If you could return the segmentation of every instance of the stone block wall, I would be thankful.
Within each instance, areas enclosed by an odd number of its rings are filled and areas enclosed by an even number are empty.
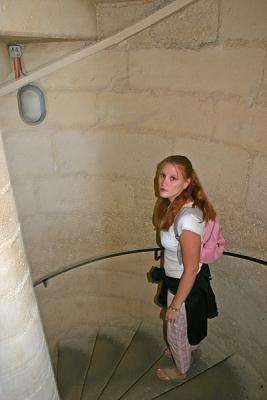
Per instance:
[[[36,82],[44,90],[47,104],[47,116],[41,125],[32,127],[24,124],[18,114],[16,94],[6,95],[0,99],[0,121],[28,257],[35,278],[68,264],[101,254],[155,245],[155,233],[150,222],[155,199],[153,181],[156,164],[169,154],[183,154],[191,158],[204,186],[220,215],[226,236],[228,251],[234,251],[266,259],[266,123],[267,29],[262,20],[265,9],[265,0],[257,0],[252,4],[247,0],[237,0],[234,4],[227,0],[199,0],[181,12],[111,49],[102,52],[64,68]],[[56,46],[47,45],[25,45],[24,62],[27,67],[36,66],[38,53],[56,57]],[[98,5],[104,21],[109,6],[111,26],[116,20],[119,10],[126,3]],[[131,7],[143,7],[143,2],[131,2]],[[203,35],[189,28],[197,24]],[[163,6],[158,2],[155,7]]]
[[[129,40],[127,44],[128,48],[152,48],[156,47],[189,48],[198,48],[203,44],[212,43],[217,39],[218,7],[218,2],[213,0],[202,0],[193,3],[179,12],[171,16],[167,19],[138,34]],[[98,38],[104,38],[138,21],[171,2],[170,0],[138,0],[136,1],[105,3],[105,2],[98,4],[96,8]]]
[[[11,65],[9,59],[7,47],[4,43],[0,43],[0,82],[4,81],[7,78],[11,71]]]
[[[89,0],[46,0],[45,2],[38,0],[31,2],[27,0],[1,0],[0,17],[0,36],[7,37],[14,36],[38,38],[42,37],[75,38],[84,38],[95,39],[96,35],[96,27],[95,8],[93,3]]]

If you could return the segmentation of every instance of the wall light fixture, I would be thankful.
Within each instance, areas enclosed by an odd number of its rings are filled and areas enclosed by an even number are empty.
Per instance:
[[[45,99],[42,91],[39,87],[29,84],[19,89],[17,96],[18,100],[18,104],[20,115],[23,121],[28,124],[35,125],[41,123],[44,119],[46,115]]]

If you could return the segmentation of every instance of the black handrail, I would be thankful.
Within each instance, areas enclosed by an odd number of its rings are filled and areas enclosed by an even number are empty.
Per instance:
[[[126,251],[113,253],[96,257],[91,258],[72,265],[67,266],[60,269],[34,281],[34,287],[39,285],[39,284],[43,283],[46,288],[47,282],[55,277],[72,270],[98,261],[119,256],[137,253],[150,252],[154,251],[154,258],[157,262],[160,258],[162,256],[158,253],[164,249],[159,247],[154,247],[150,248],[147,248],[130,250]],[[223,255],[244,259],[250,261],[264,265],[267,265],[267,261],[260,259],[244,255],[238,253],[228,252],[224,251]]]
[[[223,255],[225,255],[238,258],[243,259],[257,263],[261,264],[266,266],[267,265],[267,261],[265,260],[260,259],[253,257],[244,255],[237,253],[229,252],[225,251],[224,253],[223,251]]]

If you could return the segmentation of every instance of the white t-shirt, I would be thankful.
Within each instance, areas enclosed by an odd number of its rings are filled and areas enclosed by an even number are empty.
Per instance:
[[[178,262],[177,250],[178,246],[180,247],[179,241],[175,237],[174,228],[172,224],[168,231],[161,231],[160,234],[161,239],[161,243],[165,250],[164,253],[164,267],[166,275],[170,277],[176,278],[180,278],[183,272],[184,268],[183,264]],[[200,235],[202,240],[203,236],[205,223],[203,220],[203,214],[201,210],[197,207],[192,208],[192,202],[183,207],[180,213],[176,220],[176,224],[178,218],[178,235],[180,236],[183,230],[188,230]],[[199,270],[202,264],[199,264]]]

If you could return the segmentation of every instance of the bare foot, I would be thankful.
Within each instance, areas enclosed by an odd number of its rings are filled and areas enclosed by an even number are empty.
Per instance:
[[[164,369],[158,368],[156,371],[158,378],[164,381],[176,381],[181,382],[185,380],[186,380],[187,376],[186,375],[181,373],[174,367],[175,368],[162,368]]]

